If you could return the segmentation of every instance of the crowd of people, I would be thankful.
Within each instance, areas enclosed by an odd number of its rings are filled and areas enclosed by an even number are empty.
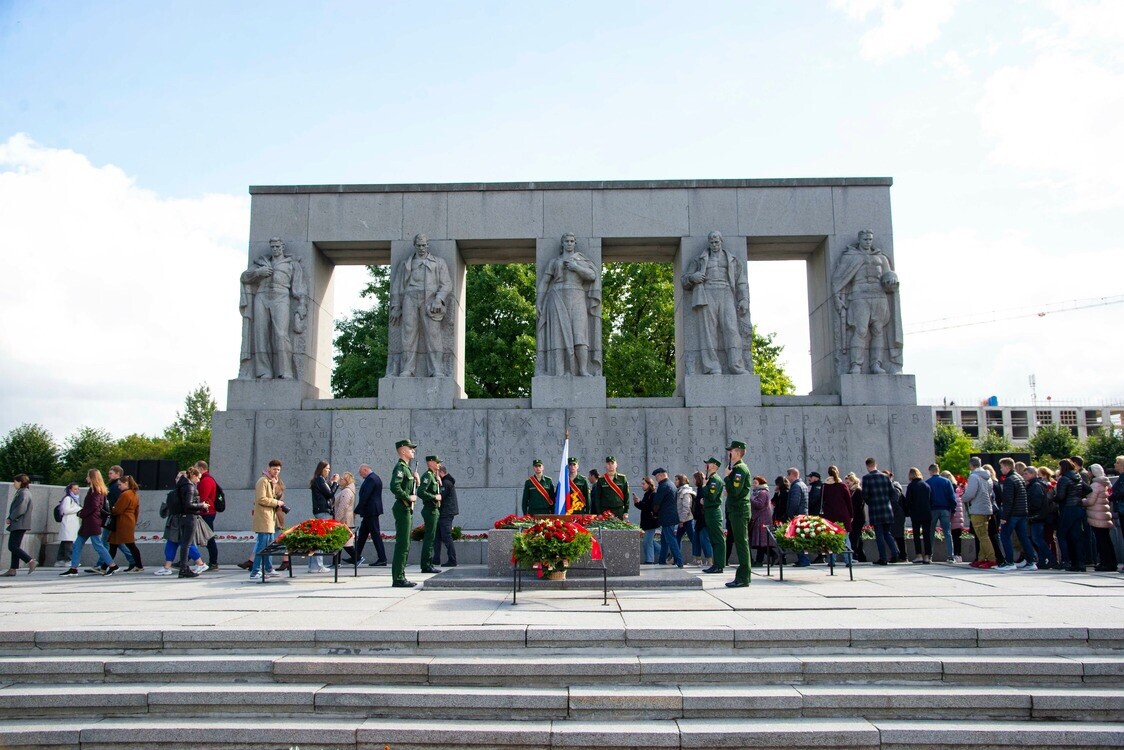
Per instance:
[[[1086,468],[1080,455],[1059,461],[1056,468],[1030,466],[1006,457],[999,461],[999,470],[972,457],[968,477],[957,477],[932,463],[926,475],[917,467],[910,468],[904,485],[888,470],[879,470],[875,458],[866,459],[866,472],[842,474],[837,466],[828,466],[826,478],[814,470],[804,478],[795,466],[770,484],[763,475],[753,476],[748,531],[753,567],[778,563],[784,553],[777,546],[772,529],[799,515],[819,515],[847,530],[847,550],[854,562],[887,565],[898,563],[932,564],[934,545],[944,544],[944,561],[950,564],[964,563],[963,538],[976,540],[971,567],[1002,572],[1048,570],[1086,571],[1089,565],[1102,572],[1124,572],[1116,551],[1124,545],[1120,534],[1124,500],[1124,456],[1115,458],[1115,482],[1098,463]],[[721,507],[713,492],[719,462],[709,458],[702,473],[675,475],[674,525],[669,526],[670,506],[656,501],[661,475],[641,477],[642,498],[632,497],[640,511],[644,564],[682,563],[677,547],[688,538],[696,566],[719,571],[730,563],[734,546],[722,542],[732,537],[733,527],[713,511]],[[826,560],[797,553],[795,563],[800,568]],[[872,537],[878,557],[870,562],[862,542]],[[914,554],[911,559],[907,554],[907,527],[911,530]]]
[[[856,562],[869,562],[862,542],[873,536],[877,550],[876,566],[910,562],[906,552],[907,518],[911,527],[915,564],[932,564],[934,544],[943,543],[946,563],[964,563],[963,539],[976,540],[971,567],[1003,572],[1049,570],[1117,572],[1122,562],[1121,516],[1124,511],[1124,456],[1116,457],[1114,483],[1099,463],[1086,467],[1080,455],[1060,460],[1055,468],[1000,459],[998,470],[972,457],[968,477],[957,477],[931,463],[927,478],[918,467],[910,468],[905,486],[869,457],[863,475],[828,466],[826,479],[814,470],[804,478],[795,466],[770,484],[764,476],[751,476],[741,457],[744,444],[733,440],[723,476],[719,459],[707,458],[702,471],[670,477],[662,466],[640,480],[641,495],[631,494],[631,504],[639,510],[644,564],[696,565],[706,573],[722,573],[737,546],[740,559],[750,560],[745,579],[749,568],[778,562],[783,554],[772,535],[774,527],[800,515],[818,515],[842,527],[847,533],[846,553]],[[59,525],[56,564],[64,577],[78,575],[84,545],[90,541],[98,560],[85,572],[105,576],[120,572],[116,553],[122,553],[128,573],[145,571],[141,553],[135,542],[141,502],[137,482],[118,466],[111,466],[107,483],[99,469],[88,470],[84,497],[77,482],[70,483],[52,511]],[[163,564],[154,575],[190,578],[219,568],[213,524],[225,501],[204,460],[180,473],[160,512],[165,519]],[[457,565],[451,525],[458,512],[455,481],[438,456],[426,456],[427,471],[421,476],[409,466],[415,446],[407,440],[398,445],[399,459],[392,477],[397,537],[408,538],[414,502],[421,498],[424,526],[423,573]],[[353,473],[334,474],[328,461],[319,461],[309,483],[313,518],[332,518],[356,530],[346,548],[346,565],[363,565],[366,540],[371,538],[377,557],[371,566],[389,565],[379,521],[383,513],[383,480],[366,463]],[[284,527],[287,511],[281,461],[273,459],[256,483],[252,519],[256,547],[250,559],[238,564],[254,578],[276,576],[290,565],[287,556],[275,571],[270,558],[260,554]],[[569,463],[572,510],[628,516],[628,482],[610,455],[604,472],[590,471],[586,482],[574,457]],[[7,521],[11,567],[3,576],[16,576],[22,563],[32,573],[38,564],[21,546],[31,526],[31,494],[28,474],[16,475]],[[523,513],[551,513],[555,488],[538,460],[524,488]],[[330,570],[320,556],[308,560],[310,574]],[[799,552],[794,564],[801,568],[824,561]],[[395,585],[404,580],[405,555],[394,574]],[[688,539],[694,561],[683,558],[682,540]]]

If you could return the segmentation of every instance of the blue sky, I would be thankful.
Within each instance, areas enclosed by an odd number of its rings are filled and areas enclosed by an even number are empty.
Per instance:
[[[1001,318],[995,311],[1120,294],[1118,218],[1124,208],[1124,156],[1117,130],[1124,117],[1124,3],[1063,1],[827,0],[820,2],[320,2],[0,2],[0,275],[21,280],[0,302],[0,433],[28,420],[45,423],[60,437],[86,423],[117,433],[157,431],[171,421],[187,389],[207,381],[221,400],[238,364],[237,273],[244,264],[250,184],[872,176],[890,176],[905,328],[950,315]],[[1027,400],[1029,374],[1056,399],[1124,399],[1124,356],[1112,348],[1120,305],[907,337],[906,371],[917,373],[921,398]],[[752,268],[754,320],[781,335],[799,383],[806,385],[807,328],[800,268]],[[358,272],[339,274],[344,308],[362,281]],[[87,349],[101,352],[97,366],[85,364]],[[104,355],[113,340],[124,353]]]

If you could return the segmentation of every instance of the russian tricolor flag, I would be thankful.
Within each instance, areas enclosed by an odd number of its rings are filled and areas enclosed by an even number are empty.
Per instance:
[[[563,446],[560,469],[555,490],[555,502],[554,513],[557,515],[566,515],[569,511],[569,488],[568,449],[569,441],[567,432]]]

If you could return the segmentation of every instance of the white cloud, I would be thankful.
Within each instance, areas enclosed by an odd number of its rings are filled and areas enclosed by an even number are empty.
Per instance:
[[[861,55],[865,59],[881,62],[927,48],[939,38],[942,25],[952,17],[958,0],[833,0],[833,5],[857,20],[864,20],[873,13],[878,16],[878,24],[866,32],[860,40]]]
[[[978,108],[982,130],[992,143],[989,159],[997,164],[1026,171],[1030,188],[1047,190],[1069,211],[1096,211],[1124,206],[1124,146],[1119,136],[1119,123],[1124,121],[1124,61],[1118,45],[1124,38],[1124,3],[1091,3],[1053,2],[1045,6],[1057,14],[1059,23],[1049,27],[1024,30],[1023,39],[1035,52],[1026,64],[1003,67],[988,78]]]
[[[117,437],[132,432],[158,433],[172,421],[188,390],[207,382],[222,406],[228,379],[237,375],[240,334],[237,277],[244,264],[249,197],[211,194],[197,199],[168,199],[141,188],[115,165],[96,166],[73,151],[43,147],[21,133],[0,144],[0,276],[7,282],[0,301],[3,323],[0,334],[0,434],[27,420],[44,424],[60,441],[83,424],[106,429]]]
[[[947,398],[966,405],[996,394],[1002,403],[1029,403],[1028,376],[1035,374],[1039,399],[1100,401],[1124,396],[1124,351],[1105,345],[1105,335],[1116,327],[1122,307],[1112,306],[1004,320],[1010,312],[1077,299],[1112,295],[1113,290],[1097,286],[1075,270],[1067,283],[1059,283],[1058,267],[1073,269],[1111,268],[1124,250],[1122,246],[1060,250],[1037,245],[1033,236],[1009,231],[986,236],[973,229],[953,228],[947,231],[914,237],[896,236],[897,266],[902,279],[902,312],[906,338],[906,372],[917,373],[919,397],[925,401]],[[919,324],[952,317],[985,324],[912,334]]]

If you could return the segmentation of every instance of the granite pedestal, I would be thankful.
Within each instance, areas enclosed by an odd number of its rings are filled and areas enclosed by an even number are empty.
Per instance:
[[[606,408],[606,379],[601,376],[578,377],[574,376],[535,376],[532,380],[531,400],[532,408],[570,408],[575,407]]]
[[[404,377],[384,377],[379,380],[379,404],[381,408],[452,409],[454,400],[465,398],[465,393],[453,378],[441,377],[424,378]]]
[[[761,406],[761,382],[758,376],[751,374],[686,375],[683,380],[683,393],[686,407]]]

